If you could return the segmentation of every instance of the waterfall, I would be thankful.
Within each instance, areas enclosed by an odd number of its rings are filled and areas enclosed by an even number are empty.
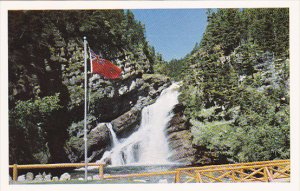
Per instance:
[[[175,83],[163,91],[154,104],[150,105],[142,109],[142,117],[141,121],[140,126],[136,132],[135,132],[127,138],[122,140],[118,140],[112,128],[111,124],[108,124],[108,127],[111,133],[112,137],[112,143],[113,147],[110,151],[106,151],[101,159],[96,162],[101,162],[110,161],[112,166],[128,165],[132,165],[136,164],[140,165],[163,164],[171,163],[167,159],[170,153],[169,152],[168,143],[166,138],[165,129],[168,123],[173,115],[172,110],[174,106],[178,103],[178,85]]]
[[[117,146],[115,145],[119,144],[119,140],[118,139],[115,132],[113,131],[112,124],[110,123],[106,123],[106,125],[108,128],[111,134],[112,140],[112,146]]]

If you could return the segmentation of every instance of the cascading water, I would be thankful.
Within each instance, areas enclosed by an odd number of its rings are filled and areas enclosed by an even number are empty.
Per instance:
[[[113,131],[112,124],[110,123],[106,123],[106,125],[110,131],[112,138],[112,145],[113,147],[119,144],[119,141],[117,137],[115,132]]]
[[[178,97],[179,93],[178,90],[179,86],[175,83],[163,91],[155,103],[146,107],[142,111],[142,118],[141,123],[139,129],[126,139],[122,140],[118,140],[110,124],[107,125],[111,133],[113,141],[113,146],[111,150],[105,152],[102,158],[97,162],[104,162],[110,160],[112,166],[131,165],[137,165],[166,164],[170,163],[167,159],[169,155],[168,143],[166,137],[165,133],[165,129],[168,123],[173,115],[172,110],[174,106],[178,103]]]

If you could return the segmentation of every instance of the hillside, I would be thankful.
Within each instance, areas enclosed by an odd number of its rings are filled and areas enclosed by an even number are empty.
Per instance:
[[[290,151],[289,108],[289,16],[288,9],[220,9],[216,10],[208,10],[208,25],[200,43],[195,46],[194,50],[183,59],[160,64],[154,67],[158,71],[170,76],[176,80],[182,80],[181,95],[180,99],[185,108],[184,113],[192,133],[194,147],[196,151],[196,163],[218,163],[284,159],[289,158]]]
[[[120,10],[110,10],[89,11],[9,11],[9,134],[10,164],[35,163],[79,162],[83,160],[83,116],[84,92],[83,36],[87,37],[90,46],[93,50],[120,67],[123,71],[122,79],[111,81],[97,75],[89,75],[89,105],[88,128],[89,143],[88,144],[90,160],[99,160],[104,151],[110,147],[110,135],[107,127],[96,125],[103,122],[117,121],[121,117],[135,116],[130,122],[113,126],[115,130],[120,137],[131,133],[139,123],[141,109],[153,102],[163,89],[170,85],[169,79],[159,75],[153,75],[153,65],[156,59],[154,48],[149,45],[145,38],[143,25],[134,19],[132,12]]]
[[[98,75],[89,74],[88,151],[89,161],[98,161],[112,146],[112,132],[105,123],[111,123],[113,132],[120,141],[128,137],[138,130],[141,122],[143,108],[155,102],[163,90],[170,86],[173,80],[179,82],[180,86],[179,104],[175,105],[167,126],[163,131],[166,135],[170,149],[169,160],[189,164],[216,164],[234,162],[244,162],[279,159],[288,159],[290,154],[289,46],[289,9],[215,9],[206,11],[208,24],[201,41],[195,45],[194,49],[182,59],[166,62],[162,58],[147,41],[143,24],[137,21],[131,11],[119,10],[53,11],[9,11],[8,27],[9,33],[9,164],[75,162],[82,162],[84,155],[83,128],[84,95],[83,36],[87,37],[90,48],[123,69],[122,79],[108,80]],[[135,149],[139,149],[138,143]]]

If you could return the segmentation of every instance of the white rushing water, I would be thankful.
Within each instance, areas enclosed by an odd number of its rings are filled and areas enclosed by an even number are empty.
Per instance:
[[[110,123],[106,123],[106,125],[110,131],[112,138],[112,145],[113,147],[119,144],[119,141],[117,137],[115,132],[113,131],[112,124]]]
[[[170,163],[167,159],[169,155],[168,143],[166,138],[165,129],[168,123],[173,115],[172,110],[174,106],[178,103],[178,97],[179,93],[178,90],[179,86],[175,83],[163,91],[155,103],[146,107],[142,111],[142,117],[140,126],[136,132],[135,132],[126,139],[118,140],[112,128],[111,124],[107,124],[112,136],[112,143],[113,147],[110,151],[106,151],[103,156],[98,162],[103,162],[110,161],[112,166],[131,165],[143,165],[162,164],[166,164]]]

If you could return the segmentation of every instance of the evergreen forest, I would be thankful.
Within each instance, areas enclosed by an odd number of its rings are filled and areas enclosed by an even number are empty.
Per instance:
[[[207,27],[200,42],[196,43],[194,49],[182,59],[175,59],[168,62],[150,45],[146,38],[144,25],[135,19],[133,13],[128,10],[45,11],[10,11],[8,19],[9,47],[9,152],[10,164],[77,162],[83,160],[82,126],[83,122],[83,78],[83,44],[82,37],[86,36],[92,49],[113,62],[124,70],[123,80],[107,81],[100,77],[91,77],[89,83],[91,90],[90,114],[88,120],[90,134],[97,123],[111,121],[129,111],[136,105],[141,107],[153,103],[159,94],[158,88],[175,80],[181,84],[179,100],[182,106],[184,124],[191,134],[192,146],[195,150],[193,164],[214,164],[281,159],[288,159],[290,155],[290,117],[289,60],[289,8],[250,9],[207,9]],[[89,143],[90,155],[99,158],[109,146],[109,133],[103,131],[98,140]],[[120,130],[119,136],[126,137],[131,128],[127,132]]]
[[[209,151],[210,158],[215,158],[216,162],[223,160],[234,162],[242,162],[277,159],[289,159],[290,149],[289,94],[289,9],[220,9],[207,11],[207,27],[202,39],[185,58],[162,63],[156,66],[156,70],[170,76],[176,80],[182,80],[180,101],[185,105],[185,113],[189,121],[193,137],[193,143],[198,149]]]

